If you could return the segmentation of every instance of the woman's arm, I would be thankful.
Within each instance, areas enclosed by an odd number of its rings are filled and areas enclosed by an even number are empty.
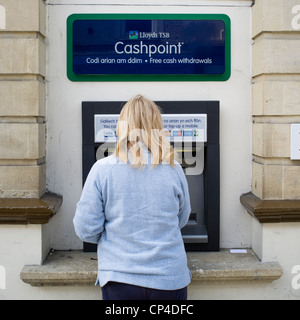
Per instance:
[[[191,210],[190,198],[188,185],[187,180],[182,168],[178,163],[176,167],[177,172],[180,179],[181,187],[181,191],[179,195],[180,206],[179,209],[179,216],[178,214],[179,220],[179,227],[182,229],[188,222],[190,216]]]
[[[88,176],[84,186],[80,200],[77,205],[75,216],[73,221],[76,233],[81,240],[85,242],[97,244],[99,242],[101,235],[104,229],[104,223],[105,219],[103,205],[101,186],[99,181],[98,168],[96,163],[91,170]]]

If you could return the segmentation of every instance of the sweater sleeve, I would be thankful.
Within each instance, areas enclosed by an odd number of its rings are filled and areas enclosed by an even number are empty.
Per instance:
[[[179,226],[181,229],[188,223],[191,211],[191,206],[190,201],[189,190],[187,180],[182,168],[179,164],[176,167],[177,172],[180,179],[181,189],[179,196],[180,205],[179,210],[179,216],[178,214],[179,220]]]
[[[88,176],[84,186],[80,200],[77,205],[75,216],[73,220],[74,227],[77,235],[81,240],[85,242],[98,244],[102,233],[104,229],[104,223],[105,219],[103,205],[101,186],[99,180],[98,167],[97,162],[91,170]]]

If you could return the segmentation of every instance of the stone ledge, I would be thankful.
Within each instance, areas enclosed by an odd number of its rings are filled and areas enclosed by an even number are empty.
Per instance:
[[[270,223],[293,222],[300,222],[300,200],[262,200],[257,197],[251,193],[243,194],[240,198],[241,203],[248,212],[251,215],[261,223]]]
[[[232,281],[263,282],[271,282],[278,279],[282,276],[282,267],[276,262],[270,262],[264,263],[260,262],[252,250],[250,249],[247,254],[231,254],[229,250],[222,250],[219,252],[214,252],[188,253],[188,264],[193,276],[193,280],[202,283],[215,283]],[[97,277],[97,257],[96,253],[85,253],[81,251],[54,251],[48,257],[43,266],[24,266],[21,272],[20,277],[22,281],[33,286],[45,286],[94,285]]]
[[[57,213],[62,204],[63,200],[61,196],[55,194],[47,193],[39,199],[13,198],[0,198],[0,224],[44,224],[48,223],[51,217]]]
[[[276,262],[261,262],[256,255],[251,249],[247,249],[247,254],[237,253],[230,253],[230,250],[222,250],[219,252],[188,253],[188,264],[193,276],[193,281],[210,282],[244,281],[249,282],[272,282],[280,278],[283,273],[281,266]]]

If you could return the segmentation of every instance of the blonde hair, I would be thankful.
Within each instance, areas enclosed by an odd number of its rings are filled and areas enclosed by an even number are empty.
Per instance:
[[[147,147],[151,154],[151,162],[153,167],[154,167],[162,163],[167,163],[174,167],[174,161],[176,158],[176,153],[174,149],[167,140],[164,134],[163,128],[164,130],[160,109],[154,102],[147,99],[143,96],[137,95],[126,103],[122,109],[117,127],[118,142],[116,148],[116,154],[119,159],[128,164],[128,152],[129,150],[132,156],[131,165],[135,168],[142,168],[146,163],[147,159],[145,159],[142,149],[143,149],[143,144]]]

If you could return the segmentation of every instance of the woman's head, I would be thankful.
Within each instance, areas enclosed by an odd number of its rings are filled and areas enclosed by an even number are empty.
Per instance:
[[[128,162],[128,151],[130,151],[132,156],[132,165],[137,168],[144,166],[146,160],[141,149],[144,143],[149,150],[151,154],[152,165],[155,166],[163,162],[174,165],[175,152],[166,139],[163,130],[163,126],[161,114],[159,107],[152,101],[147,99],[143,96],[137,95],[126,103],[121,111],[117,129],[118,141],[116,150],[116,154],[120,159],[126,163]]]

